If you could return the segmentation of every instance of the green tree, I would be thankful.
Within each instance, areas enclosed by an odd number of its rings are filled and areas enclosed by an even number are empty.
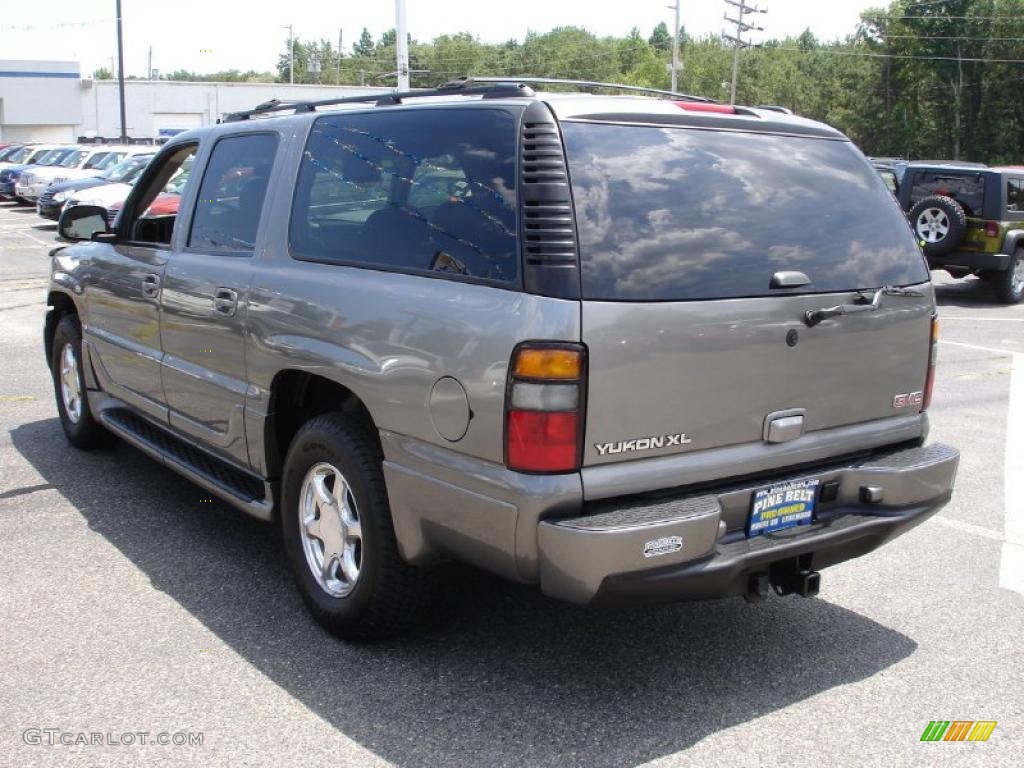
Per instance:
[[[375,51],[375,45],[372,37],[368,29],[364,27],[358,40],[353,46],[352,54],[356,57],[372,57]]]
[[[648,41],[653,48],[662,53],[670,53],[672,46],[672,37],[668,30],[667,25],[663,22],[655,26]]]

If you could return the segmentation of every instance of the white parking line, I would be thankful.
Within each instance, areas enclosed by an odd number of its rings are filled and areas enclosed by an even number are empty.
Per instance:
[[[936,517],[935,521],[947,527],[984,538],[994,541],[1001,542],[1005,541],[1004,536],[1000,533],[991,529],[976,525],[952,518],[944,517]]]
[[[1011,357],[1015,355],[1015,351],[971,344],[940,339],[940,343],[955,346],[978,350],[980,351],[989,352]]]
[[[1015,322],[1024,323],[1024,318],[990,317],[963,316],[943,314],[939,319],[943,322],[949,320],[982,321]]]
[[[1004,539],[1000,570],[1000,586],[1024,594],[1024,354],[1015,354],[1013,358],[1007,418],[1004,477],[1005,507]]]

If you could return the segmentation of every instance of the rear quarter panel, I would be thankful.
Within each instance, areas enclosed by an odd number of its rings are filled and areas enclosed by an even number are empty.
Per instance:
[[[404,274],[291,260],[286,253],[275,252],[273,262],[257,268],[249,298],[247,361],[252,390],[246,406],[256,417],[267,412],[272,381],[281,370],[292,369],[317,374],[346,386],[364,402],[378,428],[442,446],[495,463],[503,462],[504,406],[507,369],[514,345],[525,339],[580,340],[579,303],[524,294],[518,291]],[[459,380],[467,394],[472,415],[465,435],[455,443],[444,439],[434,429],[427,405],[433,385],[444,375]]]

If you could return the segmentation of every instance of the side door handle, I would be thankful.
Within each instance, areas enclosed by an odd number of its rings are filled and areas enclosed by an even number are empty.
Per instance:
[[[156,298],[159,296],[161,280],[159,275],[153,273],[145,275],[142,279],[142,296],[146,298]]]
[[[214,294],[213,305],[214,311],[218,314],[226,316],[234,316],[237,308],[237,291],[224,287],[219,287]]]

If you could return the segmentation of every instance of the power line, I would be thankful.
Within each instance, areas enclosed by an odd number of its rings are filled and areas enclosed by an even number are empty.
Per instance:
[[[916,35],[892,35],[883,33],[881,36],[887,39],[905,39],[928,40],[966,40],[989,41],[1003,41],[1024,42],[1024,37],[1007,37],[985,36],[938,36]]]
[[[830,55],[854,56],[876,58],[902,59],[965,62],[1004,63],[1013,64],[1024,63],[1024,59],[1012,59],[990,58],[945,56],[925,56],[905,54],[889,54],[862,52],[829,50],[820,48],[812,49],[773,46],[767,50],[781,50],[808,54],[815,53]]]
[[[96,19],[84,21],[52,24],[6,25],[0,26],[0,31],[12,32],[47,31],[52,30],[78,28],[100,24],[105,24],[109,23],[110,19]]]
[[[951,16],[943,15],[929,16],[925,15],[909,16],[883,16],[872,17],[876,19],[897,20],[937,21],[954,20],[1014,20],[1018,21],[1022,18],[1019,16]]]
[[[727,10],[724,16],[725,20],[735,26],[736,34],[732,36],[722,32],[723,40],[733,43],[733,56],[730,95],[730,105],[735,103],[740,50],[751,46],[750,40],[744,39],[744,34],[753,31],[763,31],[765,28],[745,22],[745,18],[749,15],[763,14],[768,12],[755,6],[747,6],[744,0],[725,0],[726,4],[731,5],[737,9],[737,18],[730,18]]]

